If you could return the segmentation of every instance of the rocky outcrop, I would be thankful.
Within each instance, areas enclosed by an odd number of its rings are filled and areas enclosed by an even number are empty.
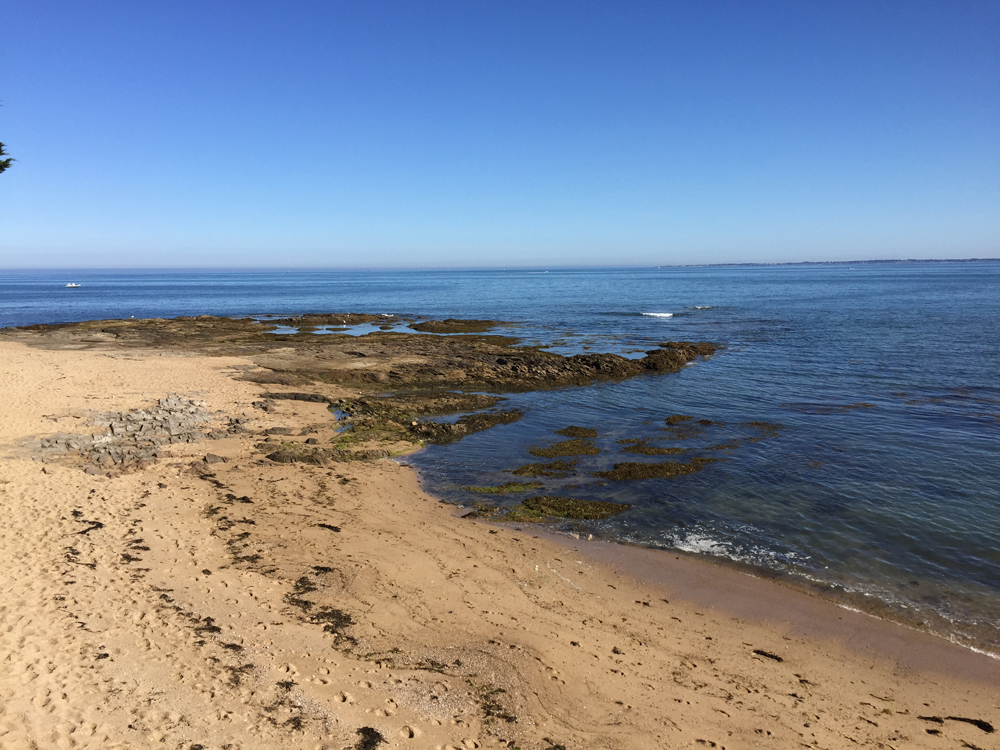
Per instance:
[[[263,369],[244,372],[244,380],[301,387],[309,383],[328,383],[374,390],[404,390],[525,391],[677,371],[696,358],[710,356],[717,348],[708,342],[666,341],[637,360],[610,353],[587,353],[566,357],[535,346],[523,346],[517,338],[484,333],[498,321],[450,319],[413,324],[421,333],[376,330],[360,337],[337,332],[321,335],[309,332],[322,325],[393,320],[382,316],[358,314],[318,314],[273,320],[237,319],[204,316],[169,319],[96,321],[1,330],[0,339],[19,340],[35,346],[116,349],[156,347],[248,357]],[[287,334],[275,333],[277,324],[292,326],[298,332]]]
[[[422,332],[445,334],[468,333],[483,333],[504,324],[502,321],[469,319],[457,319],[449,318],[441,321],[431,320],[409,324],[411,329]]]
[[[101,473],[111,470],[122,471],[144,467],[159,458],[163,446],[180,443],[192,443],[205,439],[217,439],[246,432],[243,418],[231,417],[222,428],[206,429],[215,416],[206,409],[206,403],[169,395],[150,408],[100,414],[93,423],[106,429],[93,435],[81,434],[60,434],[40,439],[38,448],[47,455],[74,454],[81,457],[91,473]]]

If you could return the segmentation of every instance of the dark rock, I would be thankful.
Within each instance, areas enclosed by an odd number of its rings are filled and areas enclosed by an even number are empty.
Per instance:
[[[365,450],[349,451],[313,446],[307,446],[301,443],[285,443],[277,450],[266,455],[268,459],[277,463],[303,463],[317,465],[325,465],[330,462],[369,461],[389,457],[390,453],[386,450]]]
[[[367,323],[388,323],[396,320],[395,315],[381,314],[347,313],[310,313],[295,317],[274,319],[262,322],[268,325],[293,327],[300,328],[305,327],[352,326]]]
[[[222,463],[228,462],[227,458],[214,454],[209,453],[205,456],[204,461],[209,464]]]
[[[293,400],[318,403],[333,403],[334,400],[321,394],[296,392],[288,393],[269,393],[261,394],[262,398],[274,400]]]
[[[420,323],[410,324],[410,328],[422,332],[443,334],[460,333],[483,333],[505,323],[500,321],[467,319],[454,319],[450,318],[442,321],[430,320]]]
[[[425,421],[410,425],[410,434],[426,441],[438,444],[444,444],[454,442],[470,434],[488,429],[500,424],[507,424],[517,421],[523,416],[523,411],[514,410],[486,412],[464,416],[452,423],[445,423]]]

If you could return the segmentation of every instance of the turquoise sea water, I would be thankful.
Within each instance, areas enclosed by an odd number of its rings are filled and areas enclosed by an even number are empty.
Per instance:
[[[563,529],[728,559],[821,589],[849,604],[927,627],[955,640],[1000,654],[1000,262],[971,262],[619,270],[321,273],[0,273],[0,326],[100,318],[278,314],[333,311],[379,312],[436,317],[485,317],[510,321],[509,333],[560,352],[613,351],[636,357],[662,340],[708,340],[725,345],[716,356],[675,373],[589,387],[510,395],[508,405],[526,409],[525,418],[446,446],[433,446],[412,458],[428,489],[448,501],[466,504],[490,499],[461,488],[514,480],[508,470],[536,460],[527,449],[561,439],[553,431],[574,424],[598,429],[600,455],[580,457],[575,477],[545,480],[544,493],[632,503],[630,511],[605,521],[561,524]],[[688,460],[699,455],[718,459],[699,472],[681,477],[595,485],[590,474],[622,461]],[[689,449],[682,457],[624,454],[619,439],[649,438],[652,445]],[[678,433],[663,422],[672,413],[714,422]]]

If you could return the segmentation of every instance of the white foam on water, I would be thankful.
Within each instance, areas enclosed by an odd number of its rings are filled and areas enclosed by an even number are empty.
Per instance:
[[[713,306],[705,305],[696,305],[692,307],[692,309],[703,310],[712,309]]]
[[[949,635],[947,639],[950,642],[963,647],[976,653],[996,660],[1000,660],[1000,655],[991,651],[986,650],[969,645],[959,640],[953,635]]]
[[[712,555],[737,559],[725,545],[707,535],[696,533],[688,533],[684,538],[674,537],[673,546],[687,552]]]
[[[675,315],[672,313],[660,313],[648,312],[644,312],[640,314],[643,316],[659,318],[670,318]]]

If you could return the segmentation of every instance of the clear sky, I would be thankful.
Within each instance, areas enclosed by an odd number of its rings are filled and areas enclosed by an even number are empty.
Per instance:
[[[414,2],[33,1],[6,3],[0,40],[0,139],[17,160],[0,178],[0,267],[289,267],[643,265],[883,258],[1000,257],[1000,1],[836,0],[642,2],[569,0]]]

